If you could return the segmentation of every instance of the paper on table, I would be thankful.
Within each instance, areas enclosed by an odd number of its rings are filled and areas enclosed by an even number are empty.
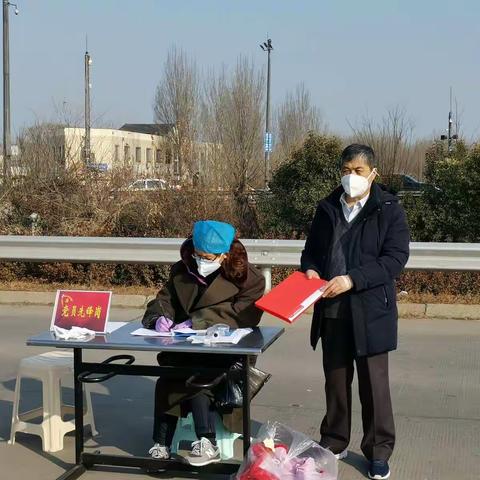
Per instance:
[[[206,333],[206,329],[204,330],[195,330],[191,328],[187,327],[185,328],[181,328],[174,330],[174,333],[177,334],[182,334],[182,335],[186,334],[191,335],[203,335]]]
[[[151,329],[144,328],[140,328],[130,333],[132,334],[131,335],[137,336],[156,337],[172,337],[174,333],[170,332],[159,332],[155,330]]]
[[[155,330],[144,328],[140,328],[130,333],[133,335],[137,336],[156,337],[171,337],[176,335],[189,335],[204,334],[207,330],[194,330],[190,328],[182,328],[174,331],[164,332],[159,332]]]
[[[111,333],[127,324],[129,322],[108,322],[106,326],[106,333]]]

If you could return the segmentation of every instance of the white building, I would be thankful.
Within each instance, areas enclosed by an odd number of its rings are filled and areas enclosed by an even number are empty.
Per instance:
[[[212,144],[199,142],[195,144],[188,171],[182,169],[177,156],[173,154],[170,133],[174,133],[174,125],[142,124],[125,124],[119,129],[91,128],[90,133],[91,154],[90,164],[101,171],[111,171],[117,169],[127,169],[132,176],[138,178],[162,178],[174,181],[197,181],[208,182],[207,175],[216,170],[214,166],[210,165],[215,149]],[[39,171],[55,169],[71,169],[76,166],[83,167],[85,163],[85,129],[68,127],[52,124],[46,124],[29,129],[22,140],[19,166],[23,165],[25,170]],[[21,175],[20,169],[16,174]]]
[[[178,159],[173,158],[167,140],[166,135],[171,127],[160,125],[138,124],[127,124],[119,129],[107,129],[99,128],[91,129],[91,161],[101,169],[109,171],[118,168],[130,168],[135,176],[151,176],[166,175],[176,177],[179,173]],[[83,162],[83,153],[85,132],[85,128],[62,128],[57,136],[58,157],[63,158],[66,169]]]

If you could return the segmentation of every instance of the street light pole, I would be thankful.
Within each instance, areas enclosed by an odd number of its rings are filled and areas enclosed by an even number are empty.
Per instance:
[[[11,156],[11,134],[10,111],[10,79],[9,56],[9,4],[8,0],[3,0],[3,176],[4,180],[7,178],[9,171]]]
[[[10,104],[10,73],[9,50],[9,7],[11,6],[15,7],[15,16],[19,13],[17,5],[6,0],[3,0],[3,176],[4,180],[7,178],[11,164],[11,127]]]
[[[273,48],[271,39],[267,39],[267,41],[260,45],[261,49],[267,52],[267,89],[266,108],[265,131],[264,145],[265,159],[265,165],[264,169],[265,173],[264,183],[266,189],[268,185],[270,177],[270,156],[272,149],[272,135],[270,125],[270,97],[271,75],[271,52]]]
[[[84,113],[85,117],[85,135],[84,156],[84,160],[87,167],[89,167],[91,163],[91,112],[90,91],[91,87],[90,80],[90,66],[92,62],[91,58],[88,51],[88,44],[87,46],[85,56],[85,111]]]

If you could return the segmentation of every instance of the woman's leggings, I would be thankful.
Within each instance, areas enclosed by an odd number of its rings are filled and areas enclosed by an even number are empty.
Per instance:
[[[169,395],[169,382],[158,378],[156,386],[153,437],[154,442],[164,446],[171,447],[172,442],[175,431],[177,425],[178,417],[173,415],[168,414],[161,410],[161,405],[165,404],[162,400],[165,395]],[[205,393],[199,393],[182,405],[192,412],[193,420],[196,434],[198,438],[204,437],[215,443],[216,432],[215,427],[215,423],[216,415],[210,398]]]

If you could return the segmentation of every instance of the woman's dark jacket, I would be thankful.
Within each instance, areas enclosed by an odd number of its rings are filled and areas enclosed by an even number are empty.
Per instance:
[[[198,279],[198,274],[193,262],[188,259],[183,259],[172,266],[169,278],[166,284],[158,293],[155,299],[148,303],[142,322],[146,328],[154,328],[157,318],[162,315],[169,318],[176,323],[180,323],[188,319],[192,319],[193,329],[203,329],[218,323],[225,323],[234,328],[255,327],[259,322],[263,312],[255,307],[254,303],[263,295],[265,287],[265,281],[261,272],[254,266],[248,263],[248,275],[246,281],[241,285],[236,285],[225,278],[219,273],[208,287],[201,292],[202,286]]]
[[[353,325],[356,356],[372,355],[397,349],[397,327],[398,315],[396,301],[395,280],[401,273],[409,257],[409,231],[404,210],[397,197],[386,191],[384,187],[374,183],[368,200],[351,227],[347,258],[347,272],[353,282],[353,289],[347,293]],[[325,276],[329,269],[329,260],[334,229],[342,212],[340,197],[345,191],[340,187],[319,203],[301,258],[301,271],[312,269]],[[315,349],[321,335],[325,301],[319,300],[315,306],[311,330],[311,345]]]
[[[148,303],[142,322],[145,327],[153,329],[159,316],[163,315],[178,324],[191,318],[194,329],[204,329],[214,324],[223,323],[235,328],[255,327],[260,321],[263,312],[255,307],[254,303],[264,294],[265,280],[260,270],[248,263],[248,274],[244,284],[237,285],[223,277],[219,270],[213,275],[213,279],[209,285],[203,285],[198,275],[194,262],[184,254],[186,244],[190,239],[182,247],[182,260],[173,265],[167,282],[154,299]],[[158,357],[161,365],[192,366],[198,365],[222,367],[233,363],[239,359],[231,356],[212,354],[188,354],[161,353]],[[163,412],[184,417],[188,412],[182,407],[182,403],[200,392],[207,394],[213,398],[213,392],[206,390],[193,390],[185,386],[185,379],[169,383],[169,392],[161,399]],[[241,409],[235,409],[231,414],[222,416],[225,426],[232,431],[241,431]]]

